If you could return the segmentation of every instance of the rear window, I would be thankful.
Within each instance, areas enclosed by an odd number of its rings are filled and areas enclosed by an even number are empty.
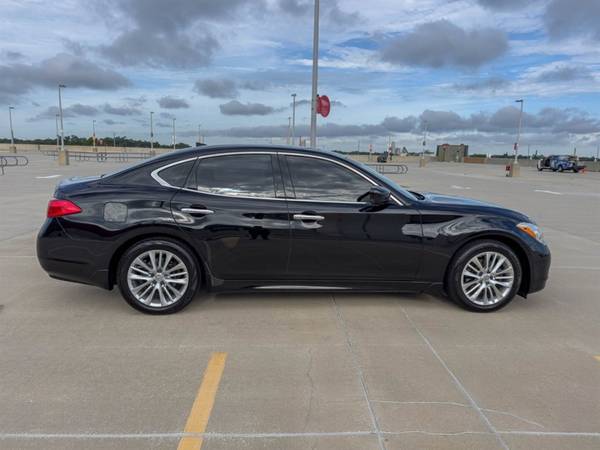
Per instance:
[[[193,167],[195,160],[180,163],[164,169],[157,173],[159,177],[170,185],[174,187],[184,187],[187,179]]]

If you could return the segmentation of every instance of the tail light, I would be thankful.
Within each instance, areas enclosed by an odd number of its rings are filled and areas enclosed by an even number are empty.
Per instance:
[[[74,203],[67,200],[53,199],[49,201],[47,211],[47,217],[52,218],[75,214],[82,212],[81,208]]]

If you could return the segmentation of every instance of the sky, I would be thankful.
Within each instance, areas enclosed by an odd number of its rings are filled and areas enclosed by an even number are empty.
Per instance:
[[[313,0],[63,0],[57,3],[41,0],[0,0],[0,137],[9,137],[8,105],[13,106],[14,136],[21,138],[55,137],[55,119],[58,103],[57,85],[62,82],[66,134],[90,136],[94,119],[98,136],[122,135],[148,139],[150,111],[154,111],[155,136],[161,143],[170,144],[172,121],[175,117],[177,140],[193,144],[199,128],[207,143],[286,143],[292,92],[297,94],[296,135],[307,136],[310,117]],[[600,0],[321,0],[319,93],[332,99],[331,115],[318,119],[319,146],[329,149],[382,151],[390,140],[415,152],[421,148],[425,131],[427,149],[444,142],[469,144],[471,153],[511,153],[516,138],[519,113],[517,99],[524,99],[523,131],[520,152],[526,152],[596,154],[600,141]]]

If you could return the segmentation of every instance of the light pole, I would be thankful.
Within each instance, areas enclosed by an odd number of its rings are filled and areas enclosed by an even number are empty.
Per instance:
[[[201,132],[201,124],[198,124],[198,142],[197,140],[198,145],[202,143]]]
[[[93,143],[93,148],[95,151],[96,147],[96,134],[95,127],[96,121],[94,118],[93,123],[93,133],[92,137]]]
[[[60,140],[59,129],[59,124],[58,126],[59,118],[59,114],[56,114],[55,116],[56,134],[56,141],[57,151],[58,151],[60,147],[59,138]]]
[[[291,145],[290,144],[292,133],[292,119],[290,115],[288,118],[288,128],[287,141],[287,145]]]
[[[514,164],[517,165],[518,163],[518,155],[519,145],[522,127],[522,120],[523,114],[524,102],[523,98],[515,101],[516,103],[520,103],[520,111],[518,127],[517,139],[515,145],[515,155]]]
[[[14,144],[14,135],[12,119],[12,110],[16,109],[12,106],[10,106],[8,107],[9,113],[9,119],[11,138],[11,151],[16,151],[16,148]]]
[[[172,121],[172,134],[173,146],[173,150],[175,150],[176,146],[176,139],[175,122],[176,118],[173,118]]]
[[[69,165],[69,161],[67,156],[65,152],[64,143],[64,125],[62,103],[62,98],[61,89],[66,88],[66,85],[60,83],[58,86],[59,109],[60,121],[60,133],[61,137],[60,142],[60,149],[58,157],[59,165]]]
[[[311,111],[311,117],[310,142],[311,148],[316,148],[317,144],[317,104],[318,82],[318,68],[319,46],[319,14],[320,0],[315,0],[314,7],[314,18],[313,41],[313,55],[312,78],[312,88]]]
[[[116,148],[116,135],[114,131],[113,133],[113,148],[117,149]]]
[[[294,93],[291,95],[293,100],[292,105],[292,124],[291,131],[292,145],[294,145],[295,137],[295,125],[296,105],[296,97],[297,95],[298,94]]]
[[[424,132],[423,136],[422,149],[421,156],[419,164],[420,168],[425,166],[425,156],[426,144],[428,128],[428,121],[424,120]]]
[[[152,110],[150,113],[150,145],[151,153],[153,153],[153,136],[154,138],[153,129],[153,116],[154,112]]]

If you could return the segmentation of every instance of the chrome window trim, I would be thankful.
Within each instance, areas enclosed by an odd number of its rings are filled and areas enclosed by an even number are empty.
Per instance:
[[[362,177],[375,186],[380,186],[366,175],[354,168],[348,165],[331,158],[315,155],[291,152],[280,152],[275,150],[273,151],[248,151],[228,152],[197,156],[174,162],[158,168],[151,172],[151,177],[162,186],[199,194],[233,198],[263,200],[290,201],[310,203],[345,204],[363,205],[367,202],[354,202],[342,201],[301,199],[291,198],[264,197],[242,196],[212,193],[181,187],[173,186],[160,177],[159,173],[163,170],[181,164],[192,161],[215,157],[240,155],[242,154],[247,155],[264,154],[273,155],[296,156],[325,160],[343,167],[353,172]],[[396,196],[392,195],[391,198],[400,206],[405,206]]]

